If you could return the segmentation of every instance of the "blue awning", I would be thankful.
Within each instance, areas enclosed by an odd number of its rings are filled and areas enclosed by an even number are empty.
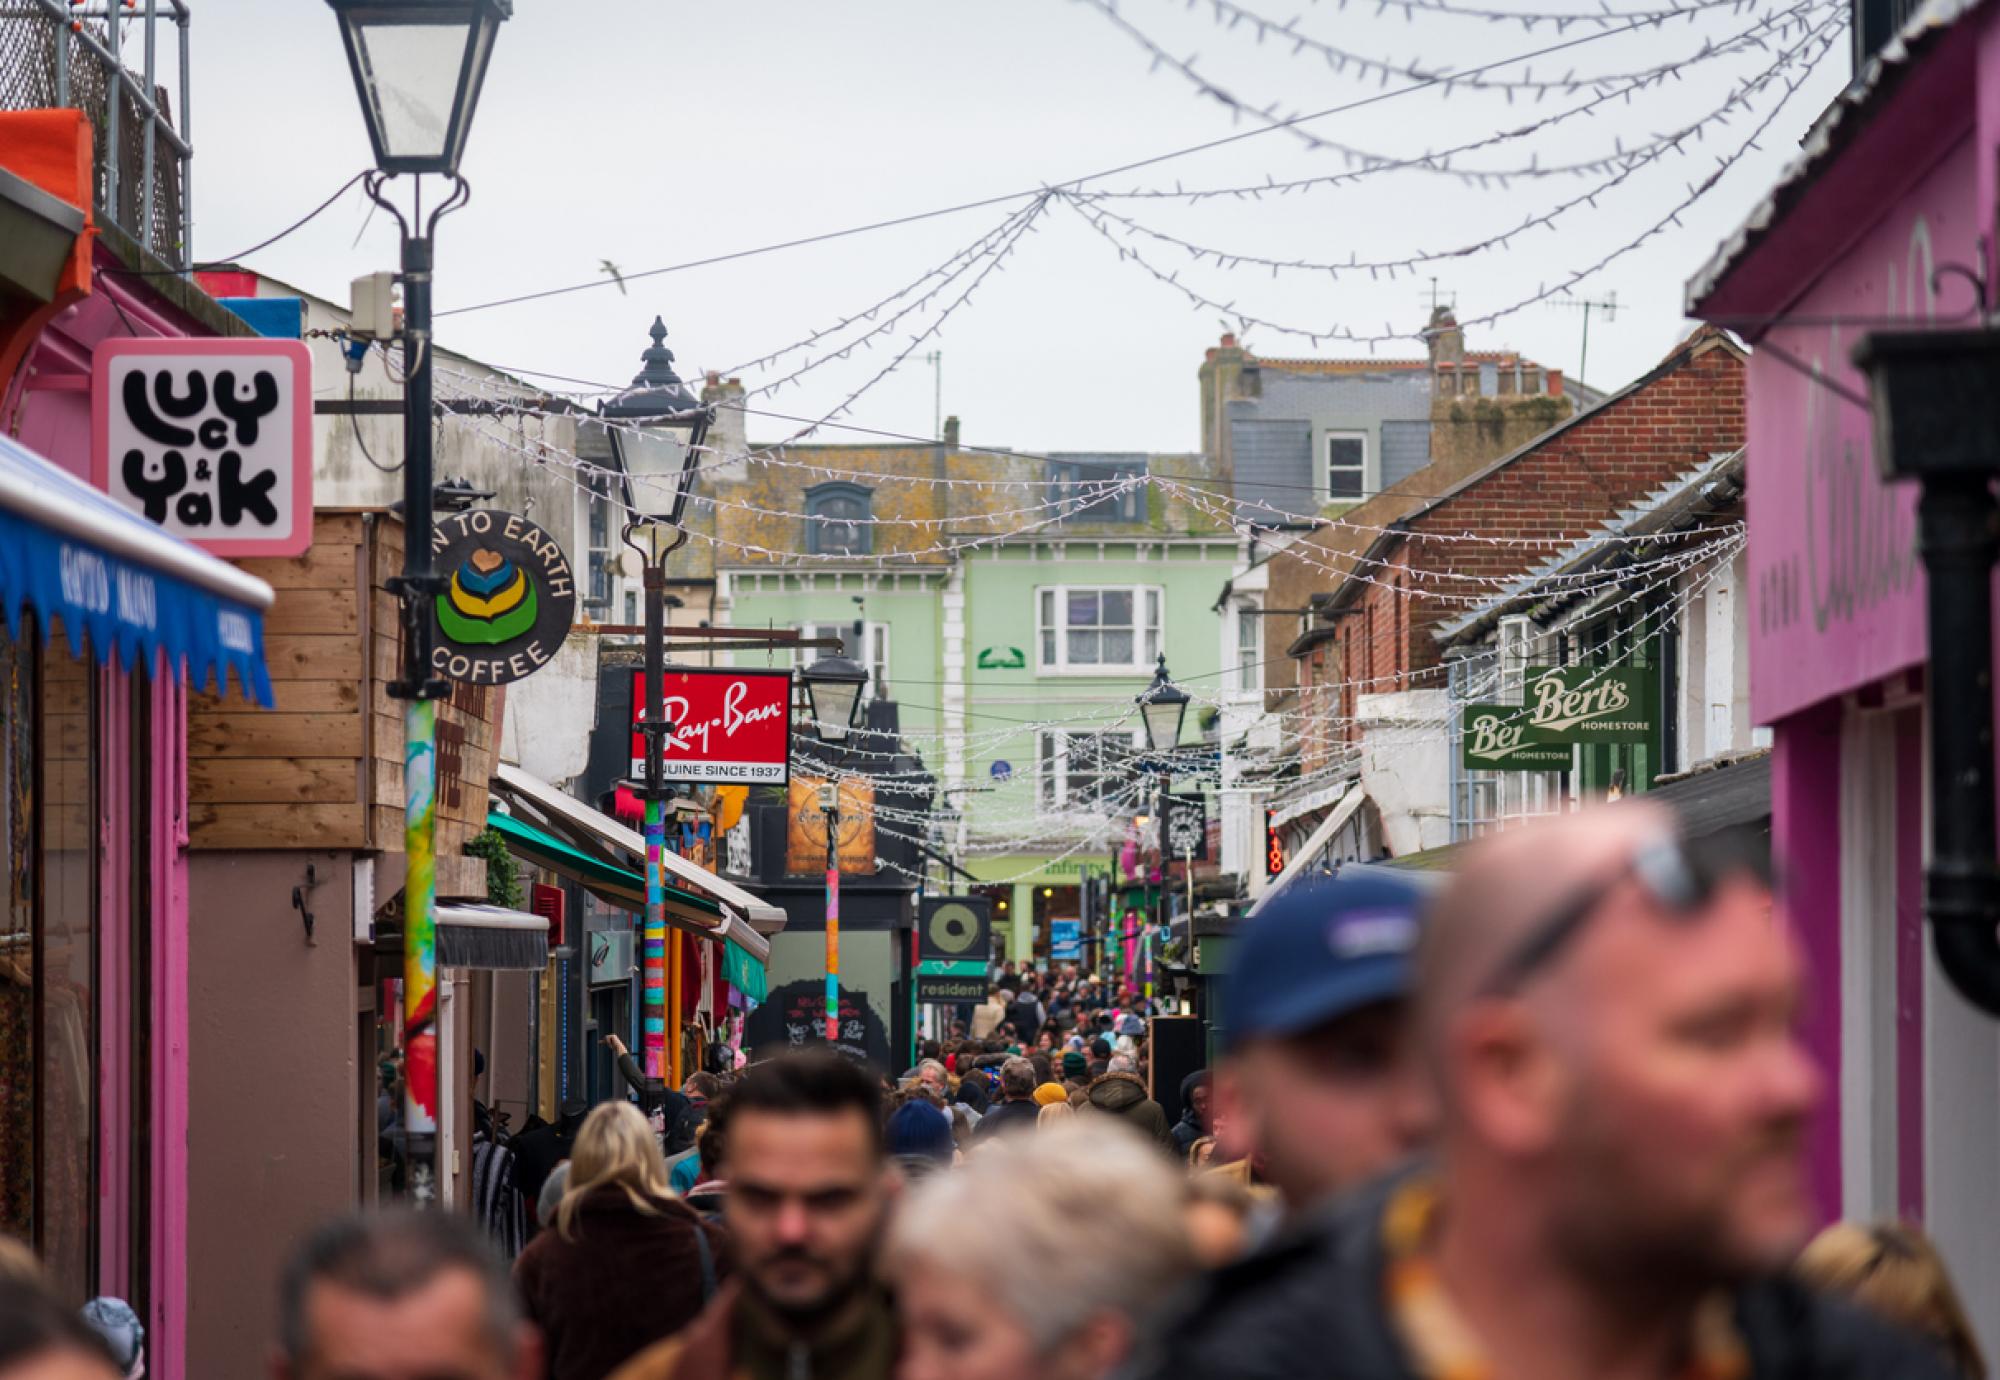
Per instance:
[[[0,434],[0,599],[10,631],[18,633],[21,612],[32,607],[44,621],[60,616],[74,653],[82,655],[86,637],[101,662],[115,654],[123,667],[151,669],[156,653],[165,652],[169,665],[184,671],[192,688],[225,690],[231,670],[245,694],[267,708],[274,702],[264,651],[262,612],[273,600],[271,586],[159,528],[10,438]]]

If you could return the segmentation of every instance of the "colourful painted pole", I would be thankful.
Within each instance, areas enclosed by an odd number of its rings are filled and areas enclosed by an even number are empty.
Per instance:
[[[642,942],[644,1072],[649,1079],[665,1077],[666,1029],[666,930],[662,854],[664,847],[663,802],[651,792],[645,803],[646,905]]]
[[[826,917],[826,1039],[830,1046],[839,1038],[839,870],[837,852],[837,785],[829,783],[823,787],[827,829]]]
[[[430,1153],[416,1154],[417,1145],[436,1136],[438,1124],[436,931],[435,926],[435,701],[411,698],[405,709],[405,845],[406,859],[403,992],[404,1016],[405,1135],[410,1151],[411,1189],[421,1203],[435,1192]]]

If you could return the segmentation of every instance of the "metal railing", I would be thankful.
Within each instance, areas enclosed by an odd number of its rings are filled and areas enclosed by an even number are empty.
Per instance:
[[[122,3],[71,3],[67,0],[13,0],[0,4],[0,110],[76,108],[93,124],[95,213],[172,266],[186,270],[191,266],[191,188],[189,10],[185,0],[126,0]],[[159,81],[162,24],[172,26],[179,87],[177,107],[169,104],[167,89]],[[141,65],[136,73],[127,63],[127,55],[137,55]]]

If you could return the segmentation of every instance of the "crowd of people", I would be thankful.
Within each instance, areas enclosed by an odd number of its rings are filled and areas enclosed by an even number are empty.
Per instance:
[[[1155,1098],[1144,1014],[1077,973],[998,969],[991,997],[894,1080],[833,1054],[789,1053],[674,1094],[601,1104],[582,1117],[537,1189],[532,1235],[509,1265],[490,1223],[444,1212],[394,1213],[333,1223],[300,1247],[282,1286],[273,1372],[283,1380],[993,1380],[1140,1380],[1320,1376],[1352,1380],[1806,1380],[1984,1380],[1979,1342],[1935,1249],[1911,1225],[1837,1223],[1816,1234],[1802,1151],[1820,1081],[1796,1035],[1802,957],[1765,881],[1742,855],[1682,841],[1663,812],[1630,802],[1485,839],[1439,893],[1374,874],[1289,887],[1242,928],[1219,1012],[1220,1061],[1174,1083],[1175,1121]],[[28,1269],[0,1277],[0,1378],[119,1376],[103,1330],[52,1305]]]

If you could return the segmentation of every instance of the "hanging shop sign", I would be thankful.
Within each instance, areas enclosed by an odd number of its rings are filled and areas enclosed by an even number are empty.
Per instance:
[[[296,556],[310,548],[312,532],[312,402],[310,354],[301,340],[259,339],[115,339],[96,347],[92,381],[92,481],[119,505],[216,554],[224,557]]]
[[[1548,744],[1590,744],[1650,741],[1656,721],[1649,689],[1650,673],[1640,668],[1560,667],[1528,668],[1522,706],[1527,715],[1528,740]]]
[[[1075,962],[1082,960],[1082,925],[1080,919],[1051,919],[1050,924],[1050,960],[1057,962]]]
[[[989,961],[991,951],[990,902],[986,897],[949,896],[925,898],[921,904],[919,927],[919,961],[955,962],[974,961],[983,964]],[[983,990],[977,1000],[985,998]]]
[[[667,667],[664,674],[663,707],[672,732],[663,739],[664,779],[709,784],[782,785],[789,779],[789,710],[793,683],[790,671]],[[632,675],[631,775],[636,781],[645,779],[644,715],[649,698],[643,670]]]
[[[1467,770],[1522,771],[1566,770],[1572,764],[1569,746],[1552,745],[1530,739],[1525,710],[1519,706],[1492,704],[1472,704],[1464,706],[1461,729],[1462,766]]]
[[[1267,877],[1276,877],[1283,873],[1287,861],[1281,831],[1274,821],[1274,811],[1267,808],[1264,813],[1265,823],[1264,862]]]
[[[1206,861],[1209,857],[1206,800],[1201,795],[1171,795],[1166,798],[1162,834],[1167,855],[1176,860]]]
[[[483,685],[506,684],[530,675],[554,657],[568,636],[574,611],[574,577],[567,557],[553,535],[523,517],[500,511],[478,509],[444,515],[433,526],[433,564],[445,586],[433,599],[436,644],[433,654],[433,671],[454,681]]]
[[[836,854],[840,873],[850,875],[871,875],[877,872],[873,782],[850,777],[839,783],[835,826]],[[786,872],[793,875],[824,874],[827,863],[827,821],[819,800],[820,781],[802,777],[793,779],[789,784],[786,848]]]

